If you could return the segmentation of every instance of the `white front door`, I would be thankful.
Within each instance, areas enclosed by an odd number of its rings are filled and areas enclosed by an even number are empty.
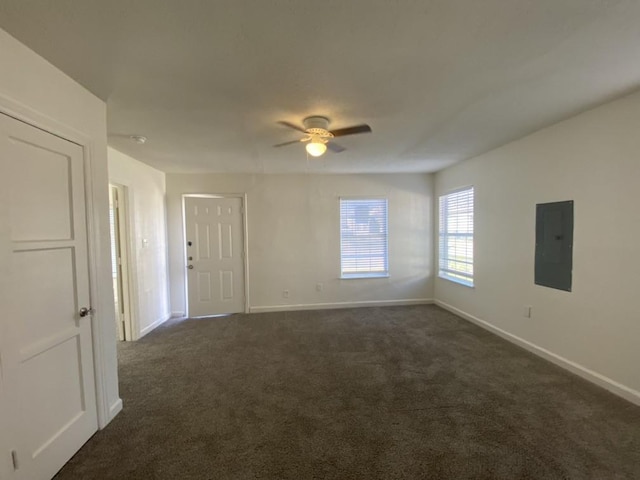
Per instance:
[[[231,313],[243,312],[245,303],[243,222],[242,197],[202,197],[186,196],[185,201],[185,231],[187,267],[188,315],[192,317]]]
[[[83,149],[77,145],[11,118],[0,114],[0,177],[3,183],[0,199],[0,251],[4,312],[0,319],[2,366],[0,381],[6,395],[2,408],[8,419],[4,442],[10,450],[0,454],[11,456],[12,471],[8,478],[36,480],[50,479],[97,430],[97,412],[93,361],[91,315],[80,316],[80,308],[90,308],[84,181]]]

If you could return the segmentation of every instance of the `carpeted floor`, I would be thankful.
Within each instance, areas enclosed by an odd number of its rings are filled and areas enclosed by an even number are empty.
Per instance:
[[[120,345],[120,386],[125,410],[104,430],[97,433],[60,472],[56,479],[434,479],[640,479],[640,408],[624,401],[433,305],[240,315],[221,318],[169,322],[138,342]]]

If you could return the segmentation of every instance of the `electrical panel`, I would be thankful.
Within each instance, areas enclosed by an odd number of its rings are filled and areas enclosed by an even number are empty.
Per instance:
[[[573,215],[574,201],[557,202],[540,204],[536,204],[536,236],[535,259],[535,284],[566,291],[571,291],[572,283],[573,227],[574,222]]]

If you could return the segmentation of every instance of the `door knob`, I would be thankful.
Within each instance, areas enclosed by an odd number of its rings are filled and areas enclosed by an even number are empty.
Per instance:
[[[91,307],[87,308],[88,307],[81,307],[79,311],[79,316],[81,317],[85,317],[92,313],[93,313],[93,309]]]
[[[192,269],[195,267],[192,265],[188,265],[187,267],[188,269]]]

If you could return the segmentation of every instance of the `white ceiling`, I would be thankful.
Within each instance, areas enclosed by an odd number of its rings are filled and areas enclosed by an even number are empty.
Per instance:
[[[640,2],[634,0],[287,0],[1,0],[0,26],[107,102],[110,145],[166,172],[430,172],[486,151],[600,103],[640,87]],[[374,133],[339,139],[348,151],[308,160],[302,144],[276,149],[271,145],[296,138],[296,133],[277,124],[278,119],[298,123],[312,113],[330,117],[332,129],[367,122]],[[149,141],[141,147],[127,139],[130,134],[146,135]]]

